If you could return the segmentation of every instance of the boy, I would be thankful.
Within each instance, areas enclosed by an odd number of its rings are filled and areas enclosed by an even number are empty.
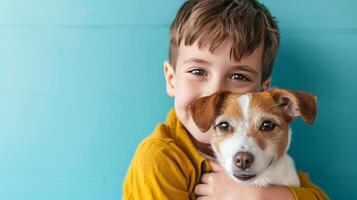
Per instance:
[[[174,98],[174,109],[169,112],[166,122],[157,126],[156,130],[139,145],[128,172],[123,188],[123,199],[130,199],[277,199],[327,199],[326,195],[309,181],[306,174],[299,173],[301,188],[291,188],[280,186],[271,186],[264,188],[257,188],[236,182],[227,175],[219,164],[205,160],[204,157],[214,157],[209,144],[210,139],[208,134],[202,133],[194,123],[190,114],[190,107],[191,103],[203,96],[207,96],[222,90],[227,90],[237,93],[257,92],[267,90],[271,81],[271,71],[279,44],[279,33],[277,25],[267,9],[255,0],[191,0],[184,3],[178,12],[170,29],[170,40],[169,61],[164,63],[164,73],[166,80],[167,93]]]

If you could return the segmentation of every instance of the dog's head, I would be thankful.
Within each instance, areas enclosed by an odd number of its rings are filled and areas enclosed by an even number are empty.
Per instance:
[[[191,105],[191,114],[194,121],[201,131],[211,134],[211,144],[218,160],[230,174],[241,181],[247,181],[259,176],[262,173],[275,161],[285,154],[288,149],[290,141],[290,134],[289,123],[296,117],[301,116],[306,122],[310,124],[314,121],[317,110],[317,104],[316,97],[308,93],[297,91],[278,89],[273,89],[264,92],[241,95],[228,92],[219,92],[207,97],[200,98]]]

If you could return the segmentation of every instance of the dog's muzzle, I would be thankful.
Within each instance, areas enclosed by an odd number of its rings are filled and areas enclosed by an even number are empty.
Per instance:
[[[248,152],[238,152],[234,157],[234,162],[235,166],[240,170],[238,172],[234,172],[233,175],[233,176],[242,181],[246,181],[251,179],[255,177],[257,175],[247,172],[249,171],[248,169],[250,168],[254,161],[254,155]]]

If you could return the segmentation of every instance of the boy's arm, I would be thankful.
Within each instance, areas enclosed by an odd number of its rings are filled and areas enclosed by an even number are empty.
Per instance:
[[[186,184],[186,180],[175,160],[175,158],[169,148],[165,147],[166,143],[161,144],[157,144],[146,142],[140,145],[137,150],[128,171],[123,187],[123,199],[185,199],[189,199],[189,194],[185,191],[187,187]]]
[[[323,190],[314,184],[309,180],[309,178],[308,174],[301,172],[299,172],[298,175],[300,180],[301,186],[299,187],[290,187],[290,189],[294,195],[296,200],[297,199],[300,200],[300,199],[315,200],[325,200],[329,199],[329,198]]]

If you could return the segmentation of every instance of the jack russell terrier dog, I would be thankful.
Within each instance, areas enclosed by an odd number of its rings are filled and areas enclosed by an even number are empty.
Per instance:
[[[211,135],[211,146],[215,154],[217,160],[231,176],[236,181],[264,187],[272,184],[298,187],[300,184],[296,171],[293,160],[287,153],[290,143],[291,131],[289,125],[294,118],[301,116],[305,122],[312,124],[315,118],[317,110],[317,101],[315,96],[305,92],[280,89],[272,89],[267,91],[256,93],[250,93],[241,95],[225,91],[201,98],[194,102],[191,106],[191,114],[194,121],[202,132],[206,132]]]

